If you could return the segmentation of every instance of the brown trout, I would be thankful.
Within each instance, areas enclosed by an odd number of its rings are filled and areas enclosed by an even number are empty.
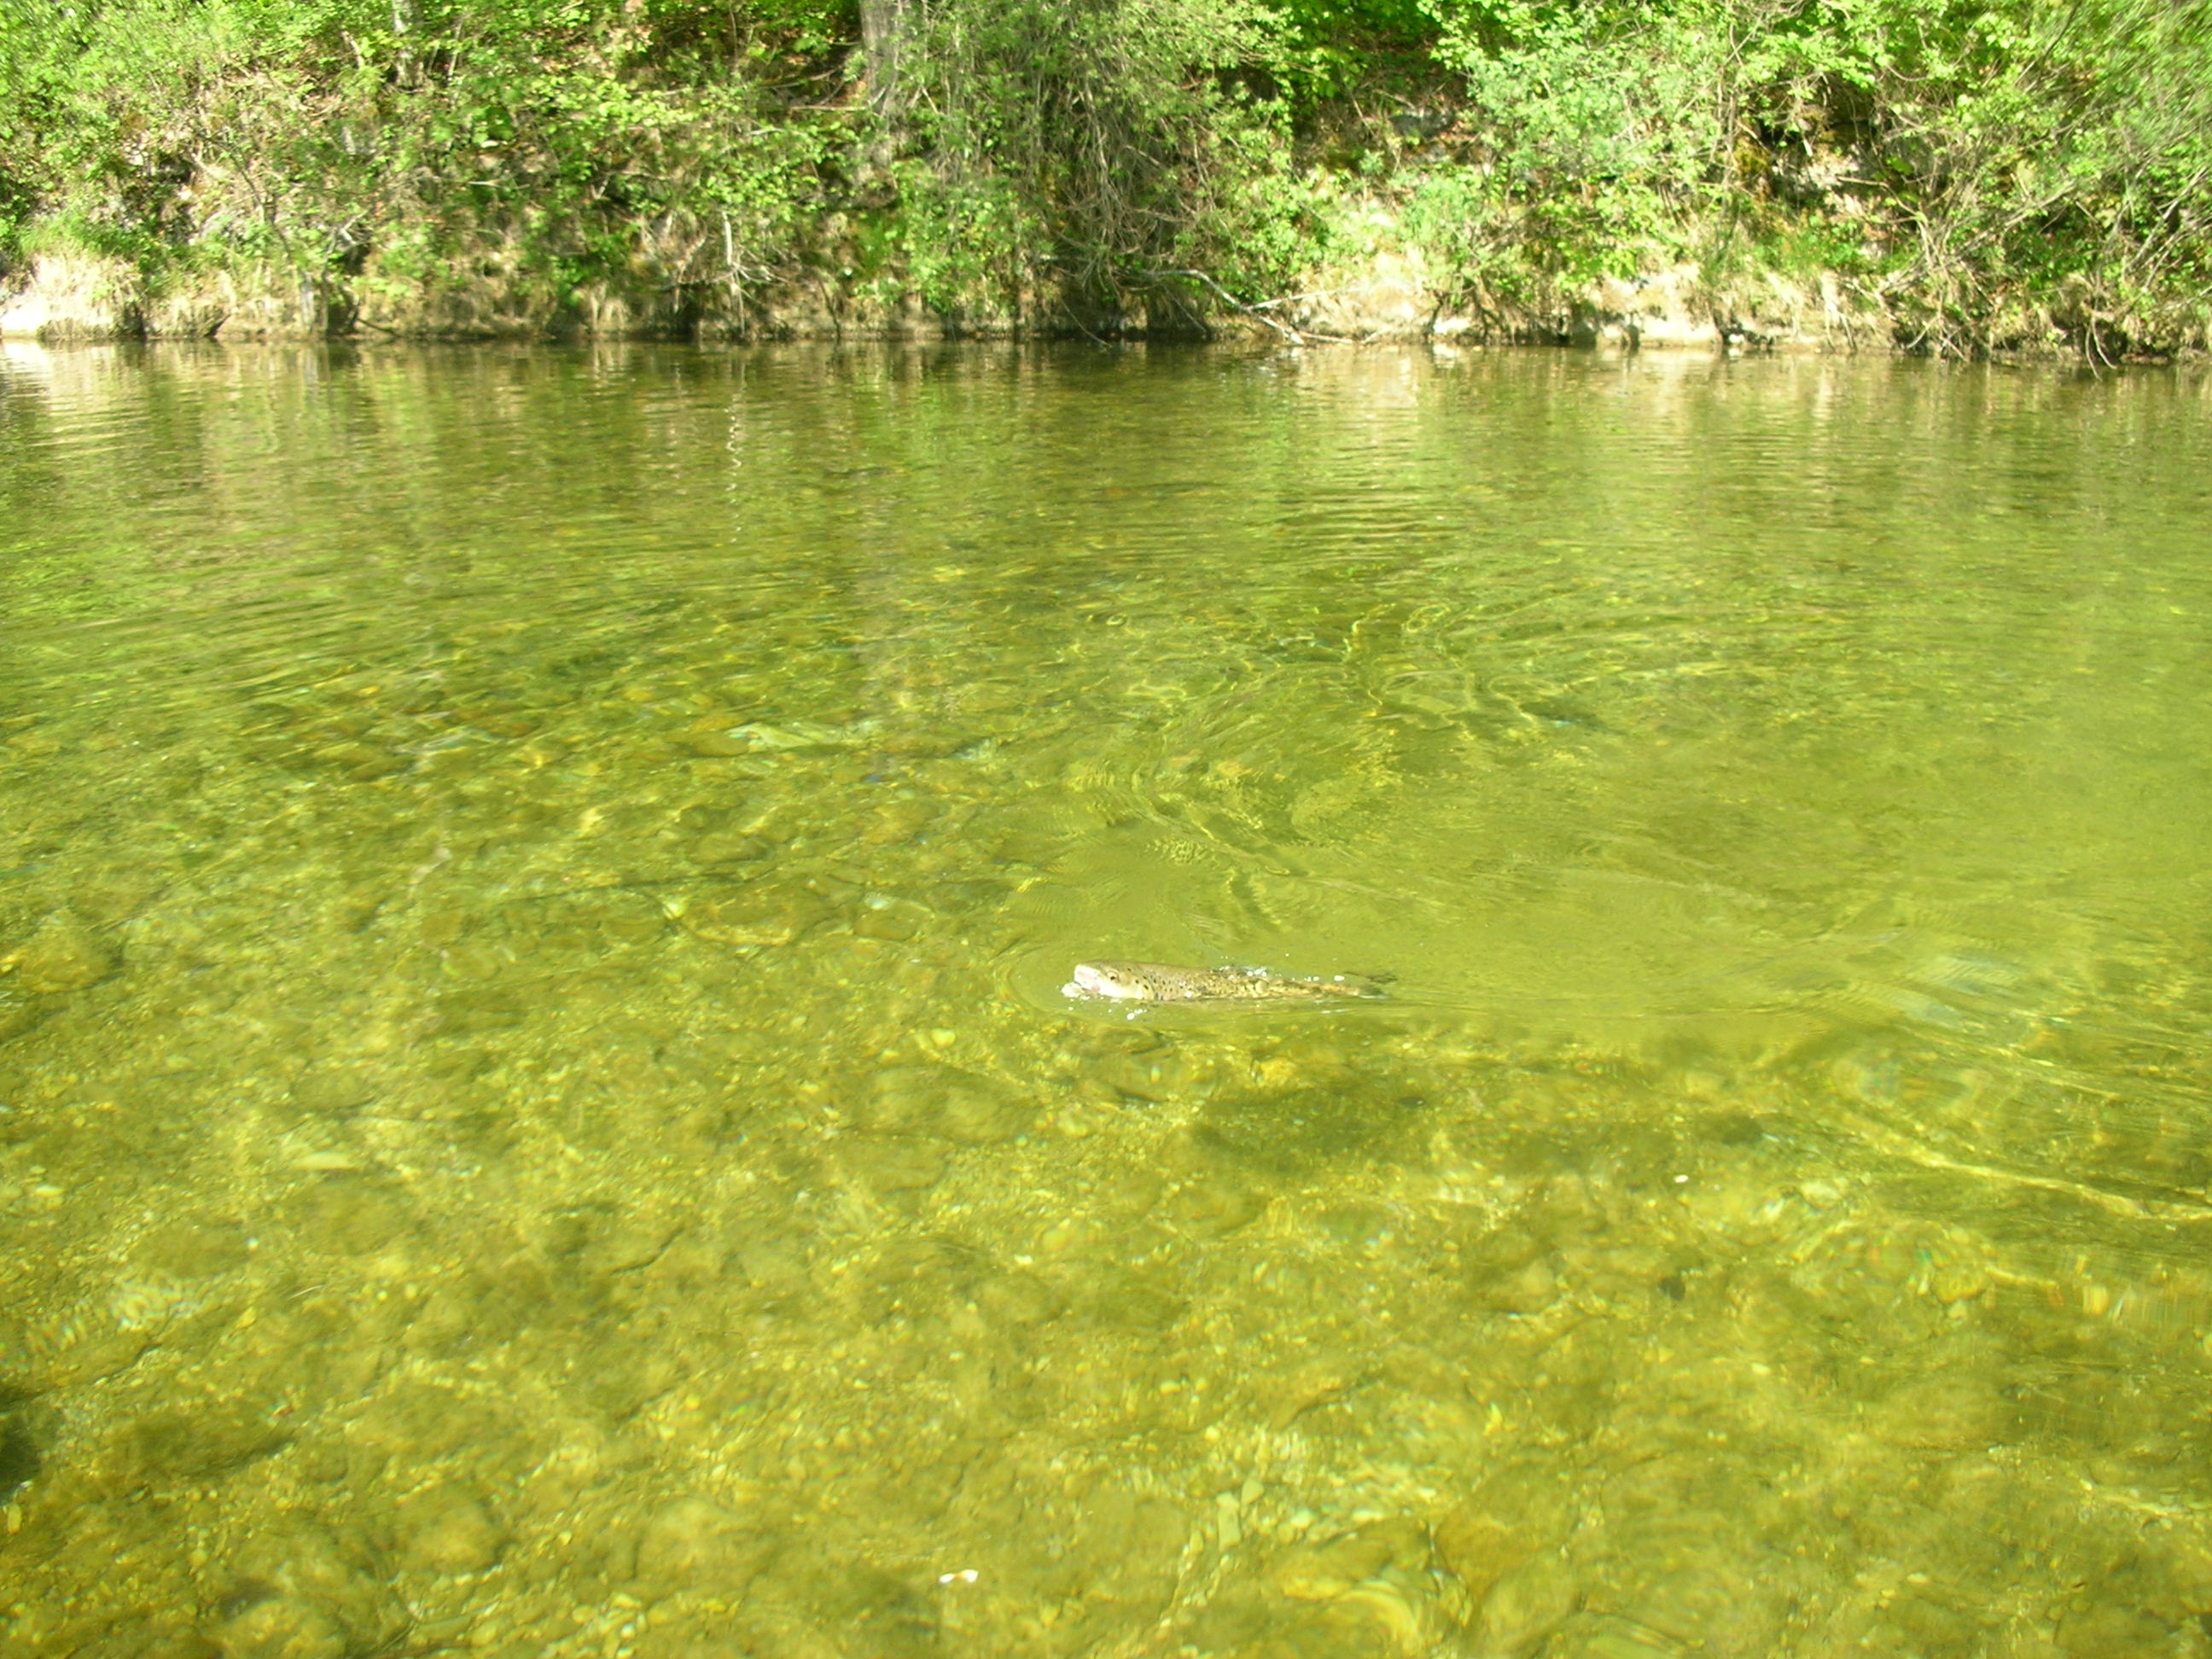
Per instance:
[[[1322,981],[1278,976],[1259,969],[1200,969],[1141,962],[1107,961],[1077,963],[1063,994],[1136,1002],[1184,1003],[1212,1001],[1311,1000],[1381,997],[1381,991],[1341,979]]]

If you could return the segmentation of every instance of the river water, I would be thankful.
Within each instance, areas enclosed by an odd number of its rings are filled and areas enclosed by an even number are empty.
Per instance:
[[[9,348],[0,392],[0,1655],[259,1659],[1212,1655],[1268,1659],[2212,1654],[2212,389],[2203,379],[1837,361],[1410,351],[77,349]],[[1143,1012],[1063,995],[1072,965],[1097,957],[1389,977],[1387,999]]]

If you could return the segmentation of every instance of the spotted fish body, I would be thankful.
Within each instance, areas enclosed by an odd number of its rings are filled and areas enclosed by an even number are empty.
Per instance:
[[[1310,1001],[1377,997],[1381,992],[1340,980],[1321,981],[1273,975],[1261,969],[1203,969],[1140,962],[1106,961],[1077,963],[1064,994],[1136,1002],[1182,1003],[1219,1001]]]

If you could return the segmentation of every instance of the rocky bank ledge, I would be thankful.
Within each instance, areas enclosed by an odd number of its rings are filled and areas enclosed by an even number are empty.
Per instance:
[[[419,339],[679,338],[718,339],[1000,338],[1086,331],[1107,337],[1188,337],[1188,321],[1133,316],[1097,319],[1089,331],[1041,325],[1042,314],[933,313],[912,295],[896,304],[818,284],[677,295],[592,289],[556,297],[495,269],[474,287],[435,289],[381,277],[373,265],[358,276],[331,282],[276,268],[220,269],[152,282],[126,262],[84,253],[45,254],[0,279],[0,335],[58,342],[125,338],[282,339],[343,336]],[[1316,273],[1304,291],[1230,309],[1231,300],[1210,319],[1214,332],[1314,343],[1408,341],[1844,350],[1890,348],[1893,324],[1869,299],[1832,276],[1808,284],[1767,276],[1716,288],[1693,264],[1651,270],[1632,280],[1604,280],[1540,308],[1456,296],[1414,256],[1382,249],[1348,269]]]

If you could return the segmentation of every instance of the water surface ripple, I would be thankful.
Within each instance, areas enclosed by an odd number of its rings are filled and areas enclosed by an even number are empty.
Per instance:
[[[2212,1655],[2212,910],[2211,394],[2203,379],[1644,355],[933,350],[78,349],[7,349],[0,386],[0,1656],[1140,1656],[1311,1659]],[[1382,1002],[1125,1012],[1062,996],[1071,964],[1097,957],[1395,976]]]

